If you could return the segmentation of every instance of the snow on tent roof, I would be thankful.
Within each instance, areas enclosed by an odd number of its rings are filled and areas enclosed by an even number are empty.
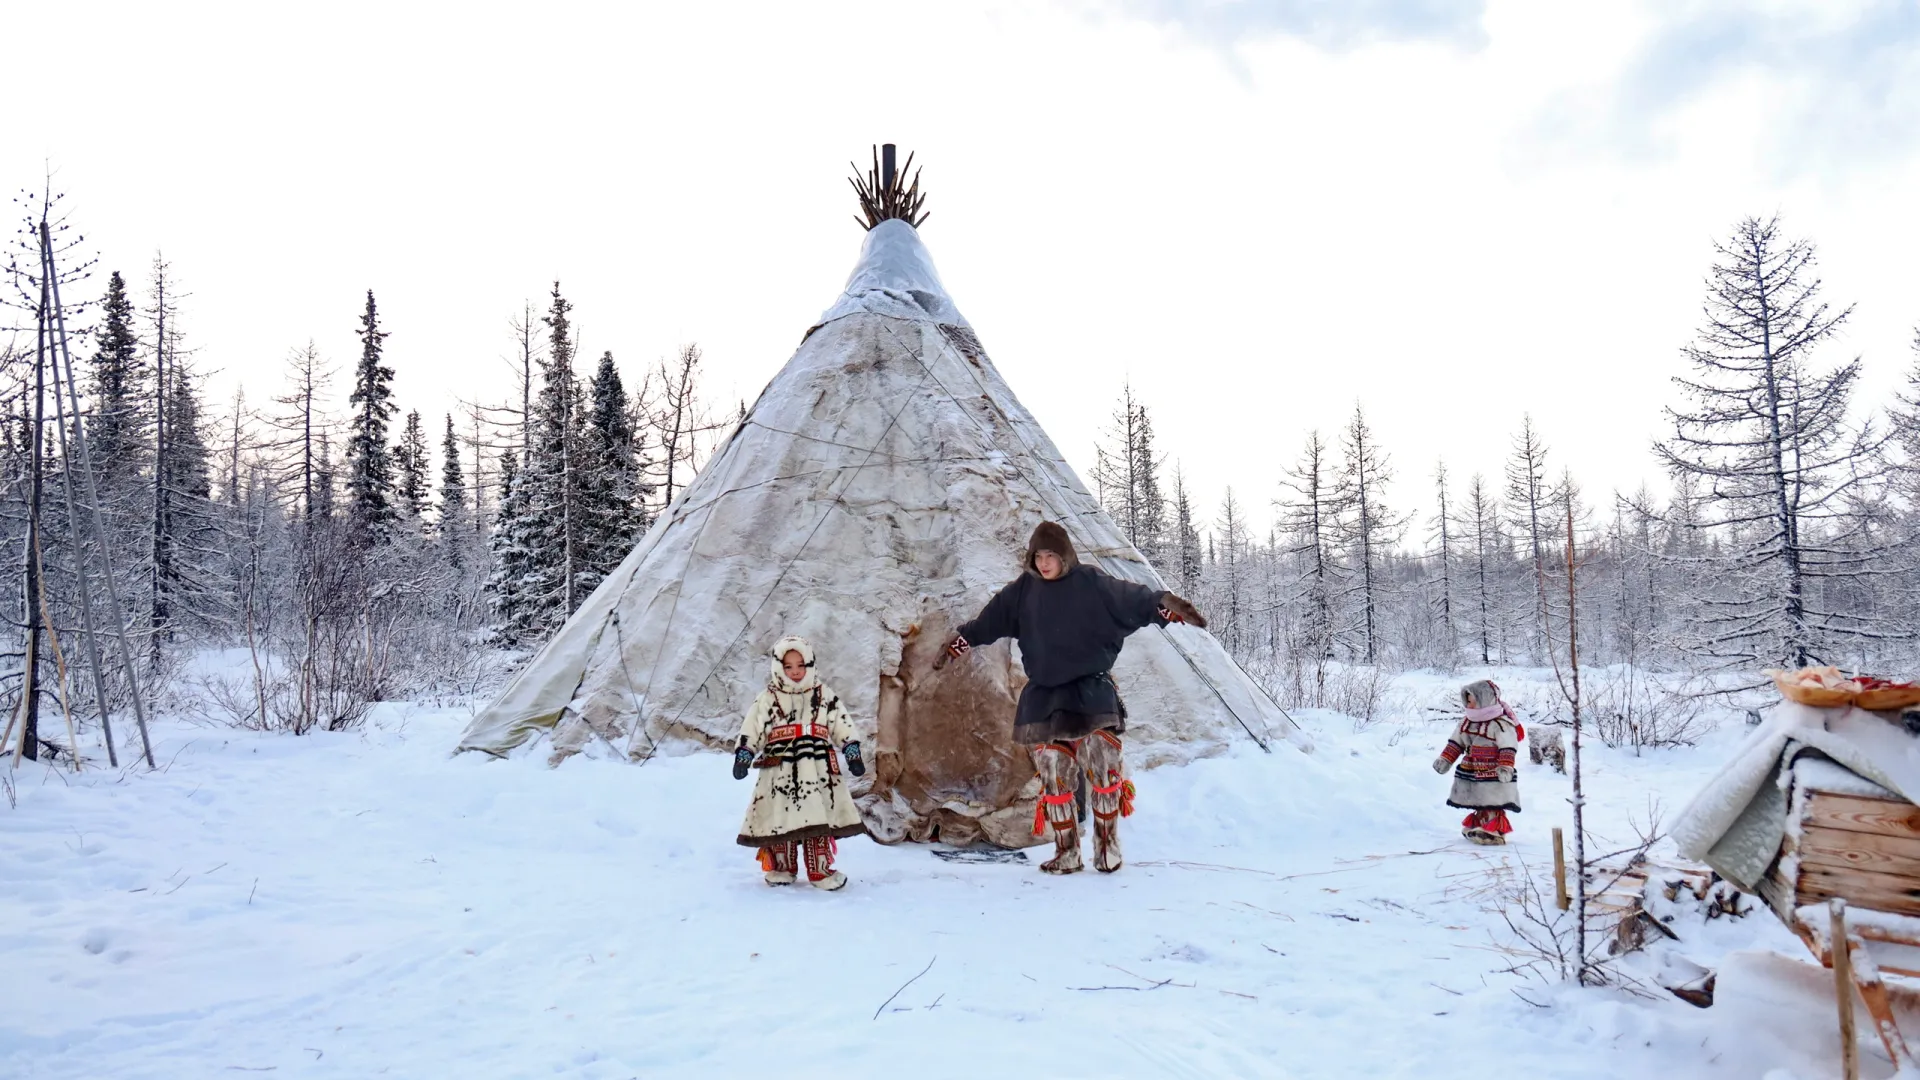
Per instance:
[[[858,312],[912,319],[931,319],[939,323],[963,326],[967,325],[943,286],[917,231],[903,220],[886,220],[868,232],[860,257],[839,300],[820,317],[819,325]]]
[[[765,648],[788,632],[813,641],[823,679],[841,694],[867,738],[880,729],[876,771],[883,781],[915,785],[915,814],[936,803],[978,814],[1011,806],[1032,768],[1010,741],[1012,704],[1025,678],[1009,645],[976,651],[975,659],[934,676],[927,666],[940,637],[1018,573],[1027,535],[1044,518],[1066,525],[1085,561],[1119,577],[1163,588],[1160,578],[1108,517],[999,374],[944,289],[918,233],[904,220],[881,220],[869,231],[849,283],[713,458],[496,702],[476,716],[457,748],[502,755],[547,739],[554,763],[583,750],[611,748],[632,757],[730,746],[742,716],[766,680]],[[1177,760],[1222,750],[1230,740],[1281,735],[1305,750],[1312,744],[1203,630],[1177,626],[1134,634],[1114,671],[1129,708],[1129,752],[1139,761]]]

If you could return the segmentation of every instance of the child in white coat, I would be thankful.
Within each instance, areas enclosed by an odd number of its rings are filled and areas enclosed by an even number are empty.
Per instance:
[[[773,646],[770,682],[747,712],[735,751],[733,775],[742,780],[751,768],[759,771],[754,794],[736,842],[757,849],[768,885],[788,885],[795,882],[802,852],[810,883],[826,891],[846,886],[848,877],[832,867],[836,839],[866,832],[834,749],[843,749],[849,770],[856,776],[865,773],[860,747],[840,697],[821,682],[815,669],[815,651],[805,639],[787,635]]]

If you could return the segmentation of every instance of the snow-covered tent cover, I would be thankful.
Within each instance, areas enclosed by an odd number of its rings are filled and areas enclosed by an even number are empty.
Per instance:
[[[1675,822],[1671,834],[1681,855],[1703,861],[1744,891],[1755,892],[1772,865],[1795,818],[1790,804],[1797,778],[1804,788],[1901,799],[1920,804],[1920,741],[1887,717],[1856,708],[1817,708],[1784,700],[1721,772],[1694,797]]]
[[[499,699],[475,718],[457,748],[502,755],[549,736],[552,762],[597,746],[630,755],[730,746],[742,715],[766,679],[765,649],[785,633],[814,641],[823,678],[841,693],[876,753],[876,791],[864,800],[877,836],[926,838],[936,817],[947,818],[946,838],[964,841],[968,821],[986,821],[989,837],[1007,843],[1038,789],[1026,753],[1010,743],[1013,704],[1023,680],[1014,649],[1004,643],[935,674],[929,663],[948,632],[1018,572],[1029,531],[1044,518],[1065,524],[1085,561],[1125,579],[1165,587],[1104,512],[1001,377],[944,288],[914,226],[894,218],[871,228],[848,284],[711,461]],[[1134,634],[1114,674],[1129,707],[1130,757],[1149,764],[1219,752],[1233,739],[1282,737],[1309,751],[1310,742],[1204,630],[1176,626]]]

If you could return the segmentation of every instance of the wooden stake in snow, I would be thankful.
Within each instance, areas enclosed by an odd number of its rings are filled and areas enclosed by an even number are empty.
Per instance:
[[[1836,898],[1829,901],[1830,921],[1829,947],[1838,1007],[1844,1080],[1859,1080],[1858,1051],[1853,1003],[1853,983],[1845,920],[1846,901]]]
[[[1552,844],[1554,864],[1554,879],[1556,904],[1559,910],[1564,911],[1569,909],[1571,902],[1568,892],[1563,830],[1555,826],[1552,830]]]

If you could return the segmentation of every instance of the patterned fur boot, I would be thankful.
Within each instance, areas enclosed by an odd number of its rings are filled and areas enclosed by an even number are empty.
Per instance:
[[[1071,820],[1071,812],[1069,808],[1069,821],[1064,827],[1056,825],[1053,831],[1056,844],[1056,856],[1052,859],[1042,863],[1039,868],[1042,872],[1062,875],[1082,871],[1084,864],[1080,848],[1078,826]]]
[[[769,886],[786,886],[795,883],[797,862],[795,844],[790,842],[762,847],[760,854],[760,861],[764,871],[764,879]]]
[[[1079,754],[1091,783],[1089,800],[1094,820],[1094,867],[1102,873],[1111,873],[1120,869],[1123,863],[1118,831],[1118,819],[1131,811],[1131,786],[1125,778],[1121,738],[1114,732],[1102,729],[1094,732],[1083,740]]]
[[[806,868],[810,882],[813,886],[825,891],[834,891],[845,887],[849,880],[845,874],[832,868],[833,840],[829,837],[822,836],[810,838],[805,841]]]
[[[1052,829],[1057,849],[1056,857],[1041,864],[1040,871],[1052,874],[1068,874],[1083,870],[1074,797],[1075,777],[1079,770],[1073,743],[1055,742],[1034,747],[1034,761],[1042,783],[1042,794],[1036,807],[1034,834],[1041,834],[1044,826]]]
[[[1094,830],[1094,868],[1103,873],[1111,873],[1120,869],[1123,864],[1121,847],[1116,820],[1104,820],[1096,819]]]

